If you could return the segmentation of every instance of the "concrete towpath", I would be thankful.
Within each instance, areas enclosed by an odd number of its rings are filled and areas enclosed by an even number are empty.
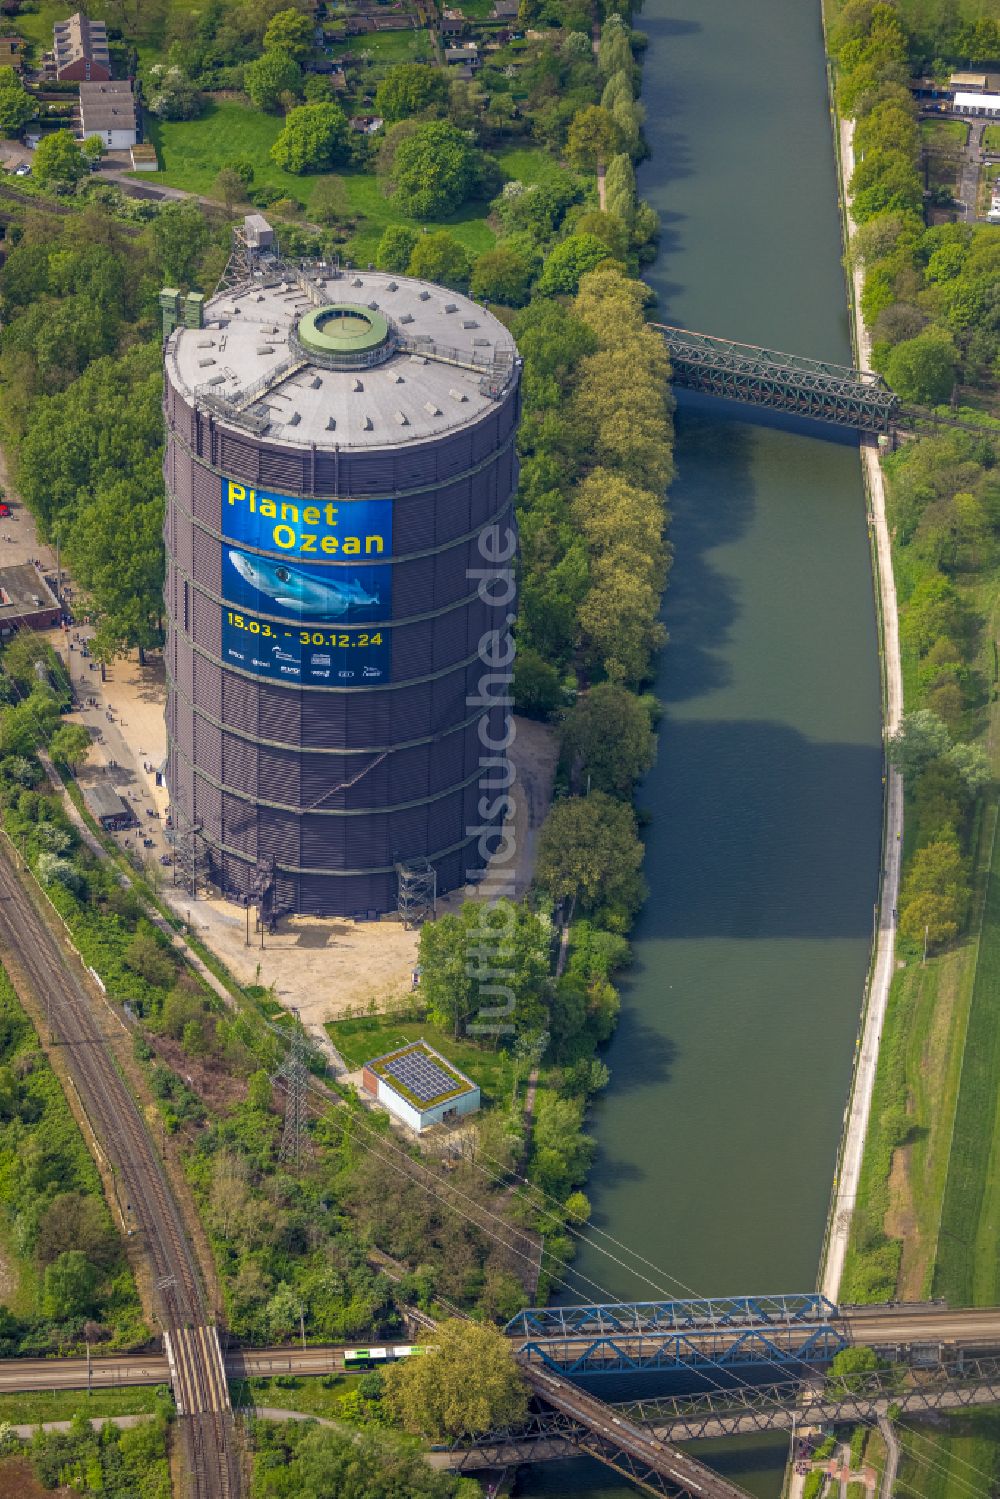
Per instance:
[[[833,1301],[838,1301],[870,1116],[881,1039],[895,964],[896,913],[899,897],[904,809],[902,779],[892,768],[887,768],[882,882],[875,956],[847,1116],[820,1289]],[[869,497],[881,610],[884,693],[884,732],[887,739],[898,728],[903,712],[903,692],[898,623],[898,612],[884,482],[877,441],[869,438],[862,443],[862,458]],[[856,313],[857,357],[862,368],[871,368],[870,340],[860,315],[862,269],[852,268],[852,292]],[[842,178],[846,188],[853,170],[853,121],[841,120],[839,142]]]

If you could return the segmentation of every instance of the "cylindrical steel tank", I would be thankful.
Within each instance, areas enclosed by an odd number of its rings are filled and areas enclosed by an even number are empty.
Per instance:
[[[508,636],[514,613],[513,554],[520,363],[509,331],[483,308],[455,292],[400,276],[250,259],[244,276],[168,337],[165,348],[168,748],[167,776],[177,848],[231,899],[258,899],[266,886],[274,911],[351,916],[396,909],[399,865],[430,860],[441,893],[477,876],[494,846],[505,811]]]

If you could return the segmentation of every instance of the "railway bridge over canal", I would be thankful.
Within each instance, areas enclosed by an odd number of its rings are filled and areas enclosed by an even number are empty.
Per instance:
[[[671,358],[674,384],[700,392],[872,434],[893,437],[898,434],[924,432],[942,426],[997,433],[998,428],[913,405],[905,405],[877,373],[738,342],[674,326],[651,323],[665,338]]]
[[[467,1470],[566,1457],[582,1450],[631,1480],[645,1492],[701,1499],[747,1499],[741,1489],[677,1447],[676,1443],[814,1424],[874,1421],[892,1406],[913,1414],[1000,1404],[1000,1308],[951,1309],[941,1303],[838,1307],[818,1293],[532,1308],[519,1313],[506,1327],[535,1398],[534,1413],[522,1427],[487,1434],[432,1455],[438,1464]],[[155,1353],[80,1359],[0,1360],[0,1390],[88,1387],[162,1382],[169,1376],[168,1361]],[[344,1348],[229,1349],[224,1362],[229,1379],[329,1374],[345,1366]],[[579,1376],[650,1372],[673,1373],[675,1386],[701,1391],[613,1405],[575,1382]],[[880,1370],[843,1379],[830,1376],[829,1366],[837,1351],[854,1344],[876,1348],[886,1363]],[[433,1342],[433,1319],[415,1312],[422,1342]],[[376,1351],[383,1357],[393,1352],[388,1344]]]

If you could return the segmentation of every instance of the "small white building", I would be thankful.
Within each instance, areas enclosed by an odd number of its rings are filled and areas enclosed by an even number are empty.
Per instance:
[[[362,1074],[362,1087],[390,1112],[418,1134],[436,1125],[479,1110],[481,1102],[479,1087],[452,1065],[437,1051],[422,1039],[365,1063]]]
[[[1000,116],[1000,93],[956,92],[953,103],[953,108],[956,113],[978,116]]]
[[[136,144],[138,135],[135,102],[131,83],[127,80],[109,80],[101,82],[84,82],[80,84],[79,112],[80,116],[80,132],[83,139],[96,135],[102,140],[106,148],[112,150],[128,150]]]

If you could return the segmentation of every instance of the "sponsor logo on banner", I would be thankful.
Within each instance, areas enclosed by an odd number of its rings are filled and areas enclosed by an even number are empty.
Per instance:
[[[304,627],[279,624],[236,609],[224,608],[222,616],[222,658],[228,663],[255,674],[287,682],[322,685],[354,685],[387,681],[390,675],[390,631],[375,624],[367,629]]]

